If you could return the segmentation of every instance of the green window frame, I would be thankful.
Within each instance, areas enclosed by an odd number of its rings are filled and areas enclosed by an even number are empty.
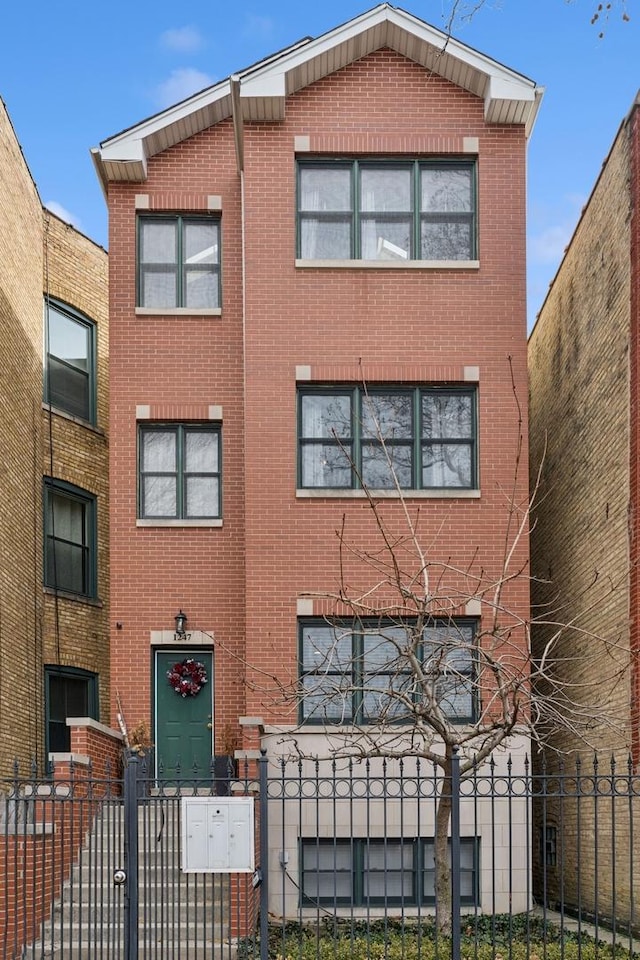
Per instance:
[[[446,157],[423,159],[375,159],[327,158],[299,159],[297,163],[297,258],[307,260],[442,261],[473,261],[477,259],[477,164],[475,159]]]
[[[44,582],[46,586],[60,592],[91,598],[97,597],[97,511],[95,495],[74,485],[51,478],[45,478],[44,487]]]
[[[544,827],[540,826],[538,831],[539,843],[539,853],[540,863],[546,867],[553,868],[557,867],[558,861],[558,849],[557,826],[553,824],[548,824]]]
[[[52,752],[62,752],[66,753],[70,751],[70,730],[66,723],[68,717],[89,717],[99,721],[99,690],[97,674],[80,668],[48,664],[44,666],[45,676],[45,756]]]
[[[361,386],[340,386],[298,387],[298,489],[367,489],[371,490],[396,489],[396,481],[403,490],[477,489],[477,391],[475,387],[440,385],[417,387],[375,386],[365,390]]]
[[[476,633],[477,621],[471,618],[435,618],[425,626],[417,645],[410,633],[416,628],[408,621],[365,618],[355,621],[331,621],[326,618],[299,618],[298,623],[299,672],[299,723],[315,725],[411,723],[411,711],[403,707],[402,697],[417,701],[420,693],[403,652],[409,643],[414,646],[432,695],[448,718],[455,723],[473,722],[478,716]]]
[[[139,425],[139,474],[138,516],[142,519],[208,520],[221,518],[222,495],[221,427],[207,423],[154,423]]]
[[[221,224],[218,216],[138,216],[138,245],[137,306],[151,309],[168,310],[180,308],[197,310],[216,309],[221,307]]]
[[[299,850],[300,878],[300,906],[329,905],[335,907],[404,906],[435,905],[435,838],[301,838]],[[480,837],[463,837],[460,841],[460,872],[461,904],[479,907],[479,871]]]
[[[96,421],[96,324],[87,317],[62,302],[47,298],[44,305],[45,317],[45,350],[44,399],[47,404],[94,425]]]

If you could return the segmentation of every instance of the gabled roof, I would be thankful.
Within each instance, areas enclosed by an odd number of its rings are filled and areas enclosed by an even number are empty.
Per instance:
[[[267,58],[104,141],[91,152],[104,188],[109,181],[142,182],[146,177],[147,159],[229,117],[233,117],[239,169],[243,164],[243,123],[247,121],[276,121],[284,118],[286,97],[351,63],[383,47],[390,48],[484,100],[486,122],[501,124],[523,124],[528,135],[532,129],[543,90],[532,81],[458,41],[403,10],[384,3],[315,39],[307,38]]]

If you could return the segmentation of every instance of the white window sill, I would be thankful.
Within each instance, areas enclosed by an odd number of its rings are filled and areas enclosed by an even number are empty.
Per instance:
[[[397,490],[370,490],[369,494],[375,499],[471,499],[480,499],[481,493],[479,489],[448,488],[444,489],[414,490],[403,490],[401,495]],[[367,493],[363,490],[324,488],[297,488],[296,497],[302,499],[330,498],[367,499]]]
[[[441,260],[437,261],[421,260],[366,260],[358,259],[318,260],[296,259],[295,264],[296,268],[316,268],[369,269],[440,270],[478,270],[480,266],[479,260]]]
[[[195,317],[222,316],[222,308],[197,309],[180,307],[168,308],[159,308],[139,307],[135,307],[135,314],[141,316],[168,316]]]
[[[136,527],[161,527],[170,528],[174,527],[183,528],[187,527],[196,528],[200,527],[205,528],[221,528],[224,521],[220,518],[190,519],[186,518],[182,519],[166,518],[145,518],[136,520]]]

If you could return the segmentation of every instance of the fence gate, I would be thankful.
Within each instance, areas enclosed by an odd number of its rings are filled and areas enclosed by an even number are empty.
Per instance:
[[[200,960],[235,956],[239,940],[251,947],[257,915],[257,896],[252,875],[181,872],[181,801],[184,796],[214,796],[229,790],[229,779],[215,781],[210,774],[159,780],[145,764],[134,759],[126,768],[123,777],[92,777],[91,769],[73,764],[46,780],[16,774],[12,780],[0,784],[0,959],[5,960]]]
[[[113,884],[114,873],[123,864],[124,850],[122,781],[108,775],[95,779],[87,766],[63,764],[49,779],[38,779],[34,768],[29,775],[22,775],[16,766],[13,780],[0,782],[0,955],[3,960],[23,960],[41,958],[76,960],[87,957],[124,958],[124,892]]]

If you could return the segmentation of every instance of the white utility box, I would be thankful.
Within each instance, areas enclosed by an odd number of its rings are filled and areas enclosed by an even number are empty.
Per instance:
[[[183,872],[236,873],[252,873],[255,868],[254,831],[254,800],[250,797],[194,797],[182,797],[181,804],[182,835],[181,840],[181,868]]]

